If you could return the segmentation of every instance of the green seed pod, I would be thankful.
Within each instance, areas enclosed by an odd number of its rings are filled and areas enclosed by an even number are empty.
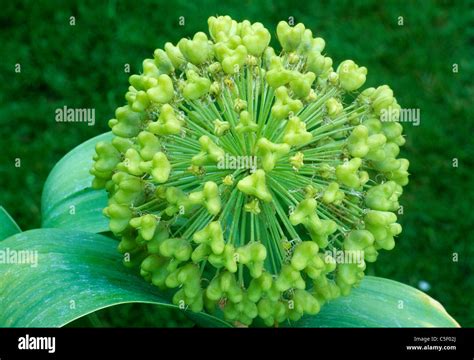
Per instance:
[[[135,92],[140,90],[144,90],[145,91],[157,85],[158,84],[157,77],[148,76],[142,75],[138,75],[134,74],[129,77],[129,82],[132,87],[128,89],[130,90],[131,89]],[[127,95],[126,93],[126,97],[127,99]]]
[[[288,144],[292,146],[298,145],[302,145],[308,142],[312,139],[312,134],[306,130],[306,124],[299,119],[301,118],[294,116],[289,119],[285,128],[284,133],[283,141]]]
[[[146,59],[142,62],[143,74],[146,77],[155,78],[159,77],[160,73],[160,72],[154,60],[152,59]]]
[[[209,262],[216,268],[221,268],[223,267],[231,273],[235,273],[237,270],[237,263],[236,258],[237,260],[236,252],[234,246],[230,244],[226,244],[222,253],[218,255],[214,253],[210,254],[208,258]]]
[[[253,132],[257,131],[258,127],[258,126],[252,118],[249,112],[247,111],[241,111],[240,114],[239,123],[235,126],[235,130],[239,133]]]
[[[164,104],[168,103],[173,98],[174,94],[173,84],[171,79],[168,75],[164,74],[158,77],[157,81],[157,85],[147,90],[147,94],[149,99],[153,102]]]
[[[103,188],[105,185],[105,181],[111,179],[114,170],[120,160],[120,154],[111,143],[103,142],[98,142],[95,148],[96,153],[93,158],[94,164],[90,172],[97,179],[102,179],[98,183],[97,181],[93,184],[95,188]]]
[[[374,210],[389,211],[396,211],[399,207],[398,198],[402,193],[402,188],[393,181],[389,181],[383,184],[375,186],[368,190],[365,200],[366,205],[370,208]]]
[[[204,185],[203,190],[191,193],[188,198],[190,203],[194,205],[198,204],[203,206],[207,208],[208,212],[213,215],[217,215],[221,208],[221,202],[218,187],[216,183],[212,182],[206,182]]]
[[[236,321],[244,325],[249,326],[258,315],[258,309],[256,304],[245,296],[244,296],[241,302],[236,303],[230,302],[232,301],[227,302],[224,308],[224,315],[226,319],[232,321]]]
[[[106,208],[104,210],[104,214],[111,219],[110,220],[109,226],[111,230],[115,233],[120,233],[127,228],[129,222],[132,216],[132,213],[127,206],[119,205],[115,204],[111,204]]]
[[[270,70],[267,71],[265,76],[268,84],[274,89],[276,89],[281,86],[288,84],[294,77],[296,73],[294,71],[285,69],[282,63],[282,59],[274,54],[269,60],[270,65],[269,66]]]
[[[265,172],[259,168],[254,174],[250,175],[239,181],[237,188],[242,192],[248,195],[256,197],[263,201],[268,202],[272,201],[272,196],[268,190],[266,186],[265,179]]]
[[[144,190],[144,184],[140,178],[130,175],[124,172],[116,172],[112,177],[112,181],[115,183],[113,196],[109,199],[109,203],[126,204],[132,203],[137,205],[141,204],[145,197]]]
[[[153,56],[154,56],[154,61],[156,66],[159,71],[160,74],[169,74],[175,70],[172,62],[165,51],[161,49],[156,49]]]
[[[313,83],[316,78],[315,74],[311,72],[307,72],[306,74],[296,73],[292,80],[290,82],[290,87],[296,97],[303,98],[309,95]]]
[[[131,139],[119,137],[117,136],[116,138],[115,136],[111,143],[114,147],[119,153],[123,154],[130,148],[135,147],[136,149],[136,146],[132,140]]]
[[[217,118],[214,122],[214,131],[215,135],[219,136],[223,136],[230,128],[230,123],[226,121],[221,121],[218,119]]]
[[[307,65],[308,70],[315,74],[319,77],[326,78],[331,71],[333,62],[331,58],[323,56],[319,51],[313,51],[308,54]]]
[[[172,299],[173,303],[180,306],[184,305],[192,311],[194,312],[198,312],[202,311],[204,304],[203,298],[202,295],[191,297],[186,296],[185,290],[181,289],[176,292]]]
[[[366,156],[370,149],[367,143],[369,131],[368,128],[363,125],[359,125],[354,129],[350,135],[347,140],[348,145],[348,149],[352,157],[357,157],[362,158]]]
[[[306,199],[299,203],[296,208],[290,216],[290,221],[293,225],[297,225],[305,222],[310,221],[311,217],[315,215],[316,207],[317,207],[317,203],[315,199]]]
[[[213,16],[208,19],[209,32],[213,40],[218,41],[225,41],[230,37],[236,35],[238,32],[238,23],[229,16],[225,16],[213,17]]]
[[[207,61],[210,57],[212,53],[212,50],[210,45],[206,34],[202,32],[199,32],[194,35],[193,40],[185,39],[181,39],[178,44],[178,48],[186,59],[188,61],[195,65],[200,65]]]
[[[294,225],[303,224],[309,232],[311,239],[317,243],[321,248],[325,248],[328,243],[327,237],[336,231],[337,227],[335,222],[331,220],[320,220],[316,212],[317,202],[313,199],[306,199],[300,202],[289,218],[290,222]]]
[[[130,90],[126,95],[126,99],[134,112],[141,112],[145,110],[149,107],[150,103],[149,97],[145,91],[136,91],[133,87],[131,92]]]
[[[133,228],[137,229],[144,240],[152,240],[153,236],[158,223],[158,221],[156,217],[150,214],[149,214],[136,218],[130,219],[130,224]]]
[[[394,240],[394,236],[398,235],[401,231],[400,225],[395,223],[397,219],[396,215],[391,212],[371,210],[367,214],[364,219],[366,225],[366,229],[372,233],[375,239],[375,243],[378,247],[386,250],[390,250],[394,248],[395,244]]]
[[[165,209],[165,213],[169,216],[180,215],[184,215],[196,204],[192,204],[189,199],[189,195],[187,196],[182,190],[175,187],[170,188],[166,189],[166,200],[169,206]]]
[[[169,232],[165,225],[163,223],[159,222],[156,227],[152,239],[146,242],[146,246],[148,251],[148,253],[157,255],[160,254],[160,249],[161,243],[169,238]]]
[[[231,301],[235,303],[239,303],[243,298],[243,293],[241,289],[238,285],[234,274],[225,271],[213,279],[206,290],[206,294],[210,300],[217,300],[221,298],[226,297]]]
[[[191,256],[192,248],[188,241],[181,239],[175,239],[171,238],[164,241],[160,244],[160,252],[163,256],[168,257],[172,257],[180,261],[185,261],[189,260]]]
[[[365,264],[362,269],[358,264],[348,263],[342,263],[344,264],[339,264],[336,279],[336,281],[342,292],[349,291],[350,287],[358,283],[362,279],[364,275],[363,271],[365,268]]]
[[[343,184],[349,187],[354,188],[358,188],[363,185],[363,178],[361,174],[358,170],[362,164],[362,160],[359,158],[354,158],[349,161],[345,162],[341,165],[337,166],[335,171],[337,179]]]
[[[243,45],[239,45],[234,49],[230,48],[227,44],[223,43],[217,43],[215,46],[216,55],[221,62],[222,68],[226,74],[233,74],[239,72],[245,63],[247,56],[247,48]]]
[[[278,39],[283,49],[288,52],[294,51],[297,49],[301,42],[305,29],[304,25],[300,23],[293,27],[282,21],[277,24],[277,33]]]
[[[201,152],[193,157],[191,161],[193,165],[202,165],[208,162],[212,162],[216,163],[223,160],[225,154],[223,150],[212,141],[209,137],[204,135],[200,137],[199,142],[201,146]]]
[[[342,112],[343,108],[342,104],[336,99],[335,98],[331,98],[326,101],[326,109],[328,114],[330,118],[334,118],[336,117]]]
[[[310,259],[307,264],[304,270],[304,271],[310,279],[316,279],[320,277],[323,272],[331,272],[329,270],[325,271],[325,263],[322,259],[319,253],[318,256],[316,256]]]
[[[166,286],[170,288],[174,288],[182,285],[185,296],[187,297],[189,302],[194,302],[193,300],[197,298],[202,298],[202,290],[200,284],[200,275],[199,268],[193,264],[186,264],[170,273],[167,277],[165,282]]]
[[[351,60],[347,60],[338,65],[337,71],[339,78],[340,86],[346,91],[352,91],[356,90],[362,86],[366,82],[367,69],[364,67],[360,67]]]
[[[220,223],[216,221],[217,222],[212,222],[203,229],[195,233],[193,237],[194,242],[198,244],[207,244],[210,248],[214,254],[218,255],[223,253],[225,245],[222,229]]]
[[[140,147],[140,156],[144,161],[148,161],[153,159],[154,155],[161,150],[161,145],[157,137],[151,133],[147,131],[143,131],[138,134],[137,138],[137,142]]]
[[[251,278],[259,278],[262,274],[264,267],[264,262],[267,256],[267,251],[264,245],[257,243],[250,243],[237,249],[236,253],[238,256],[237,258],[238,262],[243,264],[247,266],[250,272]]]
[[[273,284],[273,280],[270,274],[266,273],[262,273],[260,277],[252,279],[249,285],[248,290],[248,298],[255,303],[262,298],[262,296],[266,293],[271,289]]]
[[[409,180],[408,181],[409,171],[408,173],[409,161],[406,159],[400,159],[400,166],[396,169],[386,174],[387,178],[394,181],[399,185],[401,186],[405,186],[408,184]]]
[[[188,70],[186,73],[187,80],[183,90],[183,95],[186,99],[193,100],[199,99],[209,92],[211,84],[211,81],[207,78],[199,76],[196,72],[192,70]]]
[[[288,265],[283,265],[280,274],[275,282],[275,286],[278,291],[282,292],[286,291],[291,288],[300,289],[304,289],[306,285],[299,271],[295,270],[292,266]]]
[[[301,316],[305,313],[312,315],[314,315],[318,313],[320,309],[320,305],[316,298],[315,298],[308,292],[304,290],[296,290],[293,297],[294,303],[294,308]],[[297,319],[293,319],[296,321]]]
[[[279,158],[287,154],[290,150],[290,146],[287,144],[278,144],[270,142],[267,138],[261,138],[256,144],[256,155],[261,157],[262,162],[262,166],[264,170],[268,172],[272,170],[275,166]]]
[[[185,59],[183,55],[180,51],[178,47],[169,42],[166,42],[164,48],[166,53],[172,64],[175,69],[177,69],[181,67],[185,61]]]
[[[339,184],[336,182],[331,182],[328,186],[324,191],[323,195],[322,200],[324,203],[329,204],[340,205],[345,196],[344,192],[339,189]]]
[[[124,106],[116,109],[115,115],[116,117],[116,121],[111,128],[113,133],[118,136],[128,138],[138,135],[140,128],[141,123],[144,118],[143,114],[138,112],[134,112],[129,106]]]
[[[311,241],[303,241],[296,247],[291,260],[291,264],[294,269],[300,271],[304,270],[310,263],[312,259],[316,257],[319,251],[319,248],[317,244]]]
[[[180,133],[183,125],[183,121],[178,118],[175,113],[174,109],[170,105],[166,104],[161,107],[160,115],[156,122],[150,122],[148,126],[148,130],[152,133],[156,135],[175,135]]]
[[[247,49],[249,54],[256,57],[260,57],[269,44],[271,39],[270,32],[260,23],[256,23],[252,24],[248,21],[244,21],[242,24],[241,33],[242,41]]]
[[[125,154],[124,159],[121,163],[117,164],[117,169],[128,173],[135,176],[139,176],[143,175],[144,171],[142,169],[140,165],[143,159],[141,157],[138,151],[133,148],[129,148]]]
[[[374,237],[369,231],[365,230],[354,230],[344,239],[344,250],[363,250],[373,245],[374,241]]]
[[[303,106],[302,102],[299,100],[292,99],[289,95],[286,87],[281,86],[276,89],[275,94],[276,100],[272,108],[272,115],[277,119],[282,119],[286,117],[291,113],[296,114]]]
[[[284,321],[288,317],[286,316],[287,310],[287,306],[281,301],[266,299],[261,299],[257,305],[258,309],[258,314],[263,320],[266,326],[273,326]]]

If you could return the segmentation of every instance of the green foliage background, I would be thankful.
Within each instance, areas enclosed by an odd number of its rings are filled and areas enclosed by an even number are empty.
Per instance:
[[[239,20],[260,21],[273,31],[278,22],[292,16],[327,41],[326,52],[336,63],[349,58],[369,68],[367,86],[390,84],[403,108],[420,108],[421,126],[405,125],[407,140],[402,155],[410,160],[411,181],[403,197],[404,213],[400,218],[404,230],[394,250],[381,256],[375,266],[369,269],[370,274],[391,278],[416,287],[422,280],[432,285],[428,294],[439,300],[462,326],[474,326],[474,246],[472,228],[474,222],[472,185],[474,113],[474,3],[470,1],[294,1],[211,0],[207,1],[98,1],[77,2],[33,1],[1,2],[0,18],[0,202],[12,215],[24,230],[40,226],[40,195],[46,177],[56,162],[76,145],[107,130],[107,120],[113,116],[115,108],[123,103],[129,74],[124,72],[124,64],[130,64],[132,73],[140,72],[143,58],[152,56],[153,50],[168,41],[176,43],[180,38],[207,29],[207,16],[228,14]],[[55,109],[65,106],[96,109],[96,126],[89,126],[85,123],[55,123]],[[138,325],[132,310],[123,316],[122,325]],[[76,26],[69,26],[70,16],[75,16]],[[21,73],[15,73],[15,64],[21,64]],[[453,158],[458,158],[459,166],[453,168]],[[459,72],[453,73],[453,64],[458,64]],[[15,167],[16,158],[21,159],[21,167]],[[458,253],[458,261],[453,263],[453,253]],[[185,26],[178,25],[182,15]],[[403,27],[397,24],[403,16]]]

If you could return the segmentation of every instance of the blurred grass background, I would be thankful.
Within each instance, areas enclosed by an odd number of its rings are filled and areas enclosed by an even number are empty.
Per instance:
[[[474,3],[470,1],[308,1],[230,0],[186,1],[142,1],[138,2],[107,1],[99,5],[97,1],[65,2],[27,1],[3,2],[0,14],[0,179],[1,183],[0,202],[12,215],[24,230],[40,226],[40,196],[46,177],[56,162],[76,145],[107,130],[107,120],[113,116],[115,108],[123,103],[129,74],[124,71],[125,64],[130,64],[132,73],[140,72],[142,59],[152,56],[154,49],[199,31],[207,31],[207,16],[228,14],[238,20],[260,21],[273,31],[278,21],[293,17],[327,41],[326,52],[337,63],[348,58],[369,68],[367,86],[390,84],[403,108],[421,108],[421,126],[405,125],[407,142],[401,154],[410,160],[411,180],[402,199],[405,214],[400,217],[404,230],[392,252],[383,254],[368,273],[394,279],[425,290],[440,302],[464,326],[474,326],[474,277],[473,194],[472,187],[474,111]],[[55,109],[65,106],[76,108],[95,108],[97,122],[94,127],[83,123],[55,123]],[[123,317],[123,325],[134,325],[137,319]],[[21,73],[15,73],[15,64],[21,64]],[[21,159],[21,168],[14,167],[17,158]],[[70,26],[70,16],[75,16],[75,26]],[[459,167],[453,168],[453,158],[458,159]],[[458,262],[453,262],[453,253],[459,254]],[[184,17],[185,25],[180,27],[179,18]],[[457,64],[459,71],[453,73],[453,64]]]

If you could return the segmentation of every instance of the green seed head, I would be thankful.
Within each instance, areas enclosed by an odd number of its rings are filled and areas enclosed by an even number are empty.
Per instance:
[[[107,189],[110,203],[103,213],[110,218],[110,229],[121,239],[119,250],[127,255],[128,265],[137,266],[144,279],[162,289],[174,289],[173,302],[183,308],[196,311],[221,309],[226,319],[236,324],[251,325],[256,319],[269,327],[285,321],[296,321],[305,314],[315,315],[327,301],[346,294],[362,280],[367,262],[376,261],[379,250],[391,250],[402,227],[396,222],[402,188],[408,183],[408,160],[396,158],[405,141],[398,118],[400,109],[391,89],[385,85],[355,93],[365,82],[368,70],[347,59],[334,69],[332,60],[323,53],[325,43],[302,24],[293,26],[281,21],[275,30],[282,50],[270,48],[270,32],[261,23],[239,22],[226,16],[209,18],[209,36],[202,32],[154,51],[154,58],[144,60],[142,75],[131,75],[125,106],[118,108],[109,124],[115,137],[111,142],[97,144],[93,168],[93,187]],[[392,122],[383,120],[388,111]]]

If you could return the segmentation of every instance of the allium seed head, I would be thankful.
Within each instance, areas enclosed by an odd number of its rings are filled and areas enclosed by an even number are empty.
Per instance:
[[[257,317],[270,327],[286,320],[296,321],[305,314],[316,314],[327,301],[347,293],[363,279],[366,262],[375,262],[380,249],[389,250],[395,246],[394,237],[402,231],[395,214],[399,207],[398,199],[408,181],[408,160],[396,158],[404,139],[398,117],[401,108],[387,85],[356,92],[366,81],[367,69],[346,59],[334,71],[332,59],[323,54],[325,43],[302,24],[292,26],[280,21],[276,31],[282,50],[270,48],[270,33],[261,23],[237,22],[227,16],[209,18],[209,36],[202,32],[155,51],[154,58],[144,60],[142,75],[131,75],[125,106],[118,108],[109,124],[115,137],[111,142],[97,144],[92,171],[94,187],[107,189],[110,203],[103,213],[110,218],[110,228],[121,240],[118,250],[129,255],[128,265],[137,266],[145,279],[161,289],[176,289],[172,301],[193,311],[222,309],[226,320],[250,326]],[[381,121],[381,115],[389,111],[391,122]]]

